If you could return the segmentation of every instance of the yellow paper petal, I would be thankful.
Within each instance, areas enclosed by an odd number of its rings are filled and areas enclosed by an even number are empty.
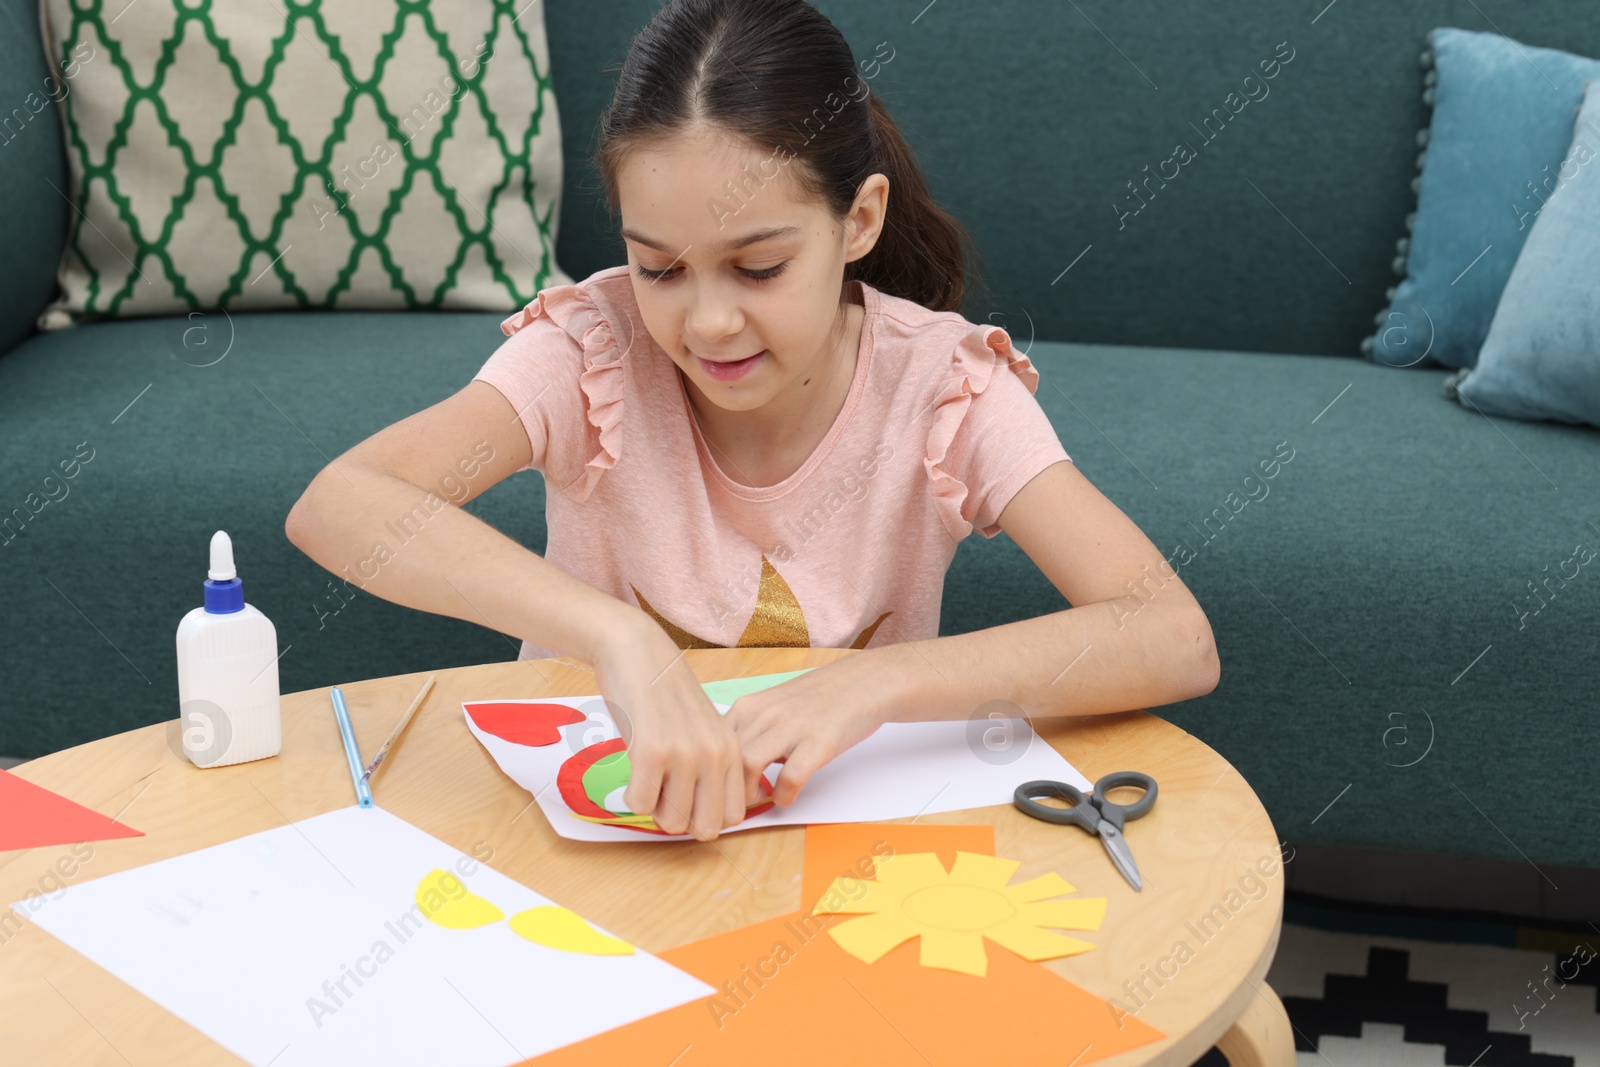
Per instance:
[[[871,889],[864,891],[863,887],[873,885],[859,880],[836,879],[822,895],[813,909],[812,915],[837,914],[867,914],[876,913],[883,909],[882,901],[872,896]],[[840,902],[831,907],[827,903],[832,897]]]
[[[636,952],[633,945],[595,930],[581,917],[569,909],[560,906],[548,905],[534,907],[518,913],[511,918],[510,925],[513,931],[531,942],[566,952],[594,955],[627,955]]]
[[[924,967],[931,967],[984,977],[987,969],[987,959],[982,937],[968,933],[938,930],[923,930],[920,942],[920,964]]]
[[[876,861],[877,881],[868,881],[848,877],[836,878],[818,900],[811,914],[854,914],[873,913],[896,907],[909,888],[914,890],[932,881],[943,881],[947,875],[934,853],[896,854]],[[836,899],[840,902],[830,906],[829,899]]]
[[[470,929],[497,922],[504,918],[504,913],[490,902],[468,891],[456,875],[440,869],[433,869],[419,882],[415,894],[415,899],[424,917],[441,926],[453,929]]]
[[[948,876],[949,881],[965,884],[999,887],[1005,886],[1020,865],[1020,861],[993,856],[957,851],[955,862]]]
[[[1035,926],[1080,930],[1098,930],[1104,918],[1106,907],[1106,898],[1082,898],[1080,899],[1026,903],[1021,906],[1022,919]]]
[[[1014,923],[984,932],[985,936],[1025,959],[1036,962],[1080,953],[1096,948],[1094,944],[1021,923]]]
[[[949,876],[935,853],[899,853],[877,860],[877,880],[867,884],[873,892],[882,893],[893,888],[898,896],[908,887],[913,888],[946,880]]]
[[[917,936],[920,930],[898,913],[886,913],[848,920],[829,928],[828,933],[840,948],[870,965],[899,945]]]
[[[1067,882],[1059,875],[1050,871],[1044,875],[1011,887],[1006,891],[1019,903],[1023,902],[1038,901],[1076,891],[1076,887]]]

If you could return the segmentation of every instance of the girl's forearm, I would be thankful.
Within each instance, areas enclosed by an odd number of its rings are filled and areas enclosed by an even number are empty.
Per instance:
[[[1007,701],[1029,717],[1098,714],[1157,706],[1203,695],[1214,689],[1221,673],[1209,622],[1191,597],[1171,597],[1165,604],[1160,595],[1143,602],[1132,596],[1078,606],[1043,616],[958,635],[884,646],[887,721],[968,718],[990,701]]]
[[[284,527],[289,540],[324,568],[362,590],[398,604],[475,623],[593,663],[601,646],[647,618],[638,610],[576,578],[454,504],[399,477],[346,460],[319,473],[289,513]]]

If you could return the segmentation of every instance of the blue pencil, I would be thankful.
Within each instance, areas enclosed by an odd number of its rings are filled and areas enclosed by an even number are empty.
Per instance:
[[[338,687],[333,687],[330,692],[336,718],[358,798],[359,806],[366,808],[372,806],[373,802],[363,771],[356,742],[342,692]]]

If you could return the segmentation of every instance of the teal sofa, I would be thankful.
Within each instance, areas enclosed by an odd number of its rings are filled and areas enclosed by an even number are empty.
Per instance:
[[[1600,56],[1600,23],[1579,0],[1534,5],[1426,0],[1401,5],[1243,0],[876,2],[821,2],[863,56],[893,50],[874,82],[918,151],[935,193],[975,234],[990,292],[974,293],[965,314],[1005,326],[1042,371],[1038,397],[1078,466],[1172,557],[1211,618],[1223,666],[1219,688],[1202,699],[1157,710],[1219,750],[1252,783],[1288,842],[1408,850],[1600,869],[1600,794],[1586,787],[1600,758],[1596,673],[1600,575],[1588,567],[1534,612],[1530,591],[1584,545],[1600,548],[1600,431],[1487,418],[1440,398],[1441,370],[1380,368],[1357,356],[1393,278],[1390,263],[1412,201],[1416,131],[1426,123],[1417,54],[1430,27],[1497,28],[1523,41]],[[230,532],[249,599],[277,624],[284,691],[430,667],[514,659],[517,642],[494,631],[362,596],[348,602],[282,532],[286,512],[321,466],[366,435],[459,389],[501,341],[497,313],[246,312],[201,323],[230,354],[204,369],[181,360],[184,318],[117,321],[39,335],[31,322],[51,297],[70,208],[60,124],[51,110],[17,120],[13,109],[46,77],[32,0],[0,0],[0,191],[0,352],[0,517],[16,514],[63,461],[78,461],[58,498],[6,529],[0,549],[0,754],[29,757],[176,716],[174,628],[198,599],[211,532]],[[557,0],[545,6],[567,162],[558,261],[576,279],[626,258],[587,157],[621,57],[655,0]],[[1005,536],[963,541],[947,580],[942,633],[967,632],[1067,606]],[[1232,118],[1172,180],[1129,196],[1262,60],[1288,55],[1269,91]],[[529,474],[498,487],[468,509],[540,552],[546,541],[541,480]],[[1494,797],[1545,782],[1561,792],[1533,818]],[[1263,460],[1277,459],[1274,478],[1245,482]]]

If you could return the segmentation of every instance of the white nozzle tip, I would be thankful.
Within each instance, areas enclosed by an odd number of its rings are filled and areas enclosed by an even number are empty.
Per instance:
[[[230,581],[236,577],[231,540],[224,531],[219,530],[214,534],[210,544],[210,568],[208,572],[208,578],[213,581]]]

